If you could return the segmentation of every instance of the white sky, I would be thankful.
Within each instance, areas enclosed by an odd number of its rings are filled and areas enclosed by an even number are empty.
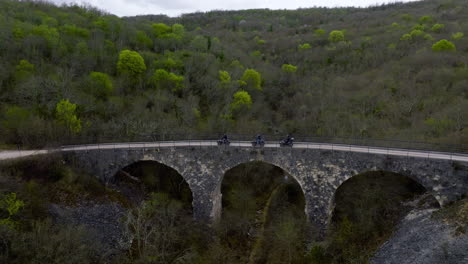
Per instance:
[[[165,14],[169,16],[177,16],[184,13],[189,13],[199,11],[222,10],[232,10],[260,8],[279,9],[292,9],[314,7],[337,7],[348,6],[365,7],[378,4],[397,2],[409,2],[418,0],[197,0],[106,0],[47,0],[56,4],[67,3],[79,3],[77,4],[87,3],[93,6],[118,16],[131,16],[149,14]]]

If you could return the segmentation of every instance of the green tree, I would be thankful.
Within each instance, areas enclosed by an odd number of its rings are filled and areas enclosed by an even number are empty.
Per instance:
[[[297,71],[297,66],[296,66],[289,64],[283,64],[282,67],[282,71],[288,73],[293,73]]]
[[[432,45],[432,50],[435,52],[454,51],[456,51],[456,49],[455,45],[451,42],[445,39],[443,39]]]
[[[18,80],[22,80],[27,78],[31,76],[33,73],[35,69],[34,65],[29,62],[30,61],[25,60],[21,60],[17,66],[15,68],[16,70],[15,75],[15,79]]]
[[[114,91],[112,81],[108,75],[104,73],[98,72],[91,72],[89,76],[90,82],[90,86],[94,95],[100,98],[105,98],[111,95]]]
[[[11,229],[15,227],[16,226],[16,222],[11,219],[14,215],[16,215],[21,208],[24,207],[24,202],[20,200],[17,199],[16,194],[17,193],[10,193],[8,194],[0,194],[0,226],[4,225],[5,226]],[[1,212],[4,211],[5,213]]]
[[[151,81],[156,88],[159,89],[163,89],[170,88],[174,93],[184,87],[183,86],[184,77],[182,76],[177,75],[171,72],[172,73],[170,73],[163,69],[157,69],[154,74],[151,78]]]
[[[72,103],[67,99],[63,99],[57,103],[56,108],[56,118],[59,123],[65,126],[69,129],[70,132],[75,133],[79,133],[81,130],[81,120],[77,118],[76,111],[77,105]]]
[[[251,107],[252,103],[252,101],[251,97],[248,92],[244,91],[237,91],[233,96],[233,100],[230,105],[230,107],[231,111],[235,111],[240,109],[241,108],[245,108],[249,109]]]
[[[253,69],[246,69],[243,74],[241,81],[243,81],[247,87],[250,87],[254,89],[261,90],[262,90],[261,83],[262,82],[260,73]]]
[[[326,34],[326,31],[322,29],[317,29],[314,31],[314,35],[317,37],[318,37],[322,36]]]
[[[454,40],[458,40],[463,38],[464,37],[464,33],[460,32],[458,32],[453,34],[452,34],[451,38]]]
[[[138,52],[134,51],[126,50],[122,50],[119,55],[119,59],[117,63],[117,68],[119,73],[128,74],[131,76],[137,76],[141,74],[146,70],[146,66],[144,60]]]
[[[179,24],[175,23],[177,24],[173,24],[171,28],[172,32],[173,33],[178,36],[181,37],[183,37],[185,33],[185,27],[183,25]]]
[[[429,23],[433,22],[433,18],[431,16],[427,15],[425,16],[420,17],[419,22],[423,24],[424,23]]]
[[[329,35],[329,41],[334,43],[343,41],[345,40],[345,36],[343,31],[335,30],[333,31],[331,31]]]
[[[303,43],[305,44],[301,44],[298,46],[299,50],[304,50],[311,49],[311,45],[308,43]]]
[[[138,43],[141,47],[150,48],[153,46],[153,42],[151,38],[150,39],[144,31],[137,31],[136,38],[137,43]]]
[[[156,23],[152,25],[154,35],[156,36],[154,37],[161,37],[171,32],[171,27],[163,23]]]
[[[219,79],[222,85],[223,84],[229,84],[231,80],[231,76],[230,76],[229,72],[220,70],[219,73]]]
[[[434,24],[431,29],[431,31],[436,32],[440,32],[446,27],[444,26],[446,25],[442,24],[436,23],[438,24]]]

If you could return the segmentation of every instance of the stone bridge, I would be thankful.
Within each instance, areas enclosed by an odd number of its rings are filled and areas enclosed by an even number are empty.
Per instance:
[[[334,195],[340,185],[355,175],[370,171],[385,171],[397,173],[409,177],[420,184],[435,197],[441,206],[461,198],[468,193],[468,157],[449,154],[429,154],[425,152],[393,150],[372,149],[354,146],[329,148],[325,146],[314,147],[298,144],[294,148],[286,147],[281,148],[274,144],[268,144],[262,148],[253,148],[247,143],[228,146],[217,146],[215,141],[209,143],[151,144],[132,144],[70,147],[62,150],[65,160],[79,166],[88,173],[97,177],[104,183],[110,183],[118,171],[131,164],[140,161],[155,161],[175,169],[187,182],[192,192],[194,218],[213,221],[221,217],[222,205],[221,183],[227,171],[241,164],[254,161],[261,161],[279,167],[296,180],[305,195],[305,213],[310,223],[323,234],[327,227],[334,207]]]

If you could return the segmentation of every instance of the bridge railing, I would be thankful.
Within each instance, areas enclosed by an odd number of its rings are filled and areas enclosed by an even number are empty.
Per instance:
[[[446,144],[430,142],[410,141],[391,139],[348,138],[344,137],[329,137],[301,135],[293,135],[296,142],[302,142],[305,144],[328,144],[332,146],[337,146],[348,145],[389,149],[419,150],[417,151],[438,152],[455,153],[468,154],[468,145],[460,144]],[[216,146],[216,141],[223,135],[203,134],[152,134],[148,135],[135,135],[131,137],[125,137],[119,138],[102,136],[88,137],[76,137],[56,145],[58,146],[95,144],[106,145],[111,144],[134,143],[143,142],[142,144],[153,142],[165,142],[165,145],[172,144],[176,146],[178,142],[182,141],[187,142],[191,146],[201,146],[207,142],[211,142]],[[249,143],[255,139],[255,135],[247,134],[228,134],[229,140],[233,142],[238,142]],[[285,138],[285,135],[263,135],[267,143],[276,143]]]

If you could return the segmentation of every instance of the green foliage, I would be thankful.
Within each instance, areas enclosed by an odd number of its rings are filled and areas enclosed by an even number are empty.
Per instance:
[[[119,59],[117,63],[117,69],[119,73],[124,74],[128,74],[131,76],[137,76],[141,74],[146,71],[146,67],[145,63],[143,59],[139,53],[135,51],[126,50],[122,50],[119,55]]]
[[[244,82],[247,87],[252,88],[258,90],[262,90],[261,83],[262,82],[260,73],[253,69],[246,69],[243,74],[241,80],[242,81]]]
[[[32,64],[28,61],[23,59],[19,63],[15,68],[16,68],[15,77],[16,80],[21,80],[25,79],[29,77],[34,73],[34,69],[35,69],[34,65]]]
[[[452,34],[451,38],[454,40],[459,40],[463,38],[464,37],[464,33],[460,32],[458,32],[453,34]]]
[[[11,130],[12,133],[17,134],[20,127],[27,122],[30,121],[31,113],[27,109],[17,106],[10,106],[12,107],[7,107],[6,111],[5,111],[3,120],[1,123],[3,128],[10,130]]]
[[[445,25],[443,24],[436,23],[438,24],[434,24],[431,29],[431,31],[439,33],[445,28]]]
[[[316,29],[314,32],[315,36],[320,37],[326,34],[326,31],[323,29]]]
[[[400,40],[407,41],[412,39],[412,36],[409,34],[404,34],[400,39]]]
[[[9,228],[14,228],[16,224],[16,222],[11,219],[14,215],[16,215],[21,208],[24,207],[24,202],[20,200],[17,199],[16,194],[17,193],[1,194],[0,192],[0,226],[5,226]],[[2,211],[6,211],[8,213],[4,216],[2,216]]]
[[[99,98],[106,98],[112,94],[114,90],[113,86],[112,81],[108,75],[104,73],[98,72],[91,72],[89,76],[90,80],[90,84],[92,91],[93,94]]]
[[[223,84],[229,84],[231,81],[231,77],[229,73],[230,72],[220,70],[218,73],[219,73],[219,79],[222,85]]]
[[[289,64],[283,64],[282,67],[282,71],[288,73],[295,73],[297,70],[297,66],[296,66]]]
[[[152,39],[147,36],[146,32],[142,31],[137,31],[136,39],[137,43],[144,47],[151,48],[152,48],[153,44],[153,43]]]
[[[156,88],[159,89],[169,89],[174,92],[178,91],[183,88],[183,84],[184,78],[185,77],[177,75],[171,72],[170,73],[163,69],[157,69],[154,74],[151,78],[151,81]]]
[[[89,30],[85,29],[86,28],[81,28],[74,25],[65,25],[61,27],[61,32],[68,35],[73,36],[84,38],[89,38],[90,34]]]
[[[411,21],[413,19],[412,15],[408,14],[402,14],[401,17],[401,19],[407,22]]]
[[[11,235],[8,240],[8,252],[10,254],[6,256],[6,263],[12,264],[31,263],[68,263],[72,264],[89,263],[99,263],[99,252],[106,249],[93,237],[91,232],[80,226],[66,226],[54,224],[49,220],[44,221],[34,221],[30,231],[21,232],[16,232]],[[0,254],[0,261],[2,256]]]
[[[434,21],[432,17],[433,16],[425,15],[427,16],[423,16],[419,18],[419,22],[423,24],[426,23],[430,23]]]
[[[177,36],[182,37],[185,33],[185,27],[183,25],[179,24],[175,23],[177,24],[173,24],[171,28],[172,29],[172,33],[176,34]]]
[[[345,36],[343,31],[335,30],[333,31],[331,31],[329,35],[329,41],[333,43],[335,43],[340,42],[345,40]]]
[[[250,108],[252,104],[252,100],[250,95],[248,92],[244,91],[237,91],[233,96],[233,100],[230,105],[231,111],[233,111],[237,110],[241,108],[245,108],[249,109]]]
[[[442,136],[453,127],[454,123],[454,121],[446,118],[444,119],[436,119],[431,117],[425,120],[424,123],[429,127],[430,131],[434,136],[438,137]]]
[[[427,29],[426,25],[420,24],[416,24],[418,25],[414,25],[412,29],[412,30],[416,30],[423,31],[427,30]]]
[[[304,50],[311,49],[311,45],[308,43],[303,43],[305,44],[301,44],[298,46],[299,50]]]
[[[198,35],[191,41],[191,45],[193,49],[197,51],[206,52],[208,49],[208,43],[207,39],[204,36]]]
[[[154,35],[156,36],[154,37],[161,37],[171,32],[171,27],[170,27],[163,23],[156,23],[152,25]]]
[[[452,52],[456,51],[456,49],[455,45],[451,42],[445,39],[443,39],[439,41],[432,45],[432,50],[435,52],[443,52],[447,51]]]
[[[425,32],[424,34],[424,31],[420,30],[415,30],[417,29],[413,30],[410,33],[410,35],[412,38],[413,39],[424,36]]]
[[[59,39],[59,34],[56,28],[45,26],[47,25],[40,25],[35,27],[34,27],[31,32],[34,35],[40,36],[47,40],[50,43],[48,44],[54,45],[58,43]]]
[[[184,26],[180,24],[176,24],[172,25],[172,27],[167,25],[163,23],[156,23],[152,25],[153,33],[155,37],[165,39],[163,38],[169,39],[171,38],[176,39],[180,39],[184,36],[185,32],[185,28]]]
[[[68,128],[70,132],[75,133],[79,133],[81,130],[81,120],[77,118],[76,113],[76,109],[77,105],[72,103],[67,99],[63,99],[57,103],[55,110],[55,115],[58,122]]]

